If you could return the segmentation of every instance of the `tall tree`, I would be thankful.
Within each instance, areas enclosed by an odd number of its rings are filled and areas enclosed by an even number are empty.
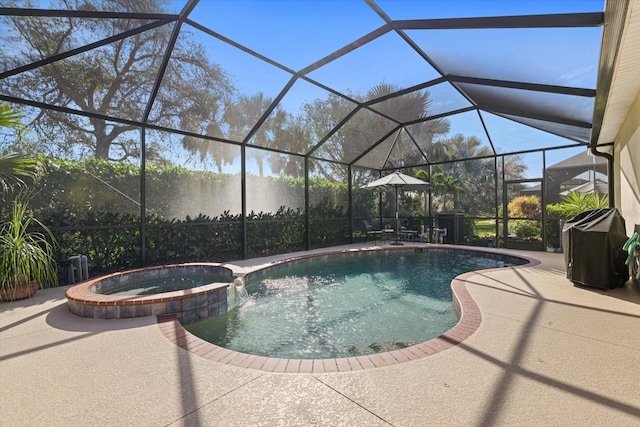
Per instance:
[[[149,100],[175,24],[170,23],[118,40],[106,45],[11,76],[0,81],[3,91],[21,97],[89,113],[137,121],[141,121]],[[208,127],[220,119],[216,114],[233,91],[231,82],[220,66],[209,61],[203,47],[183,30],[176,43],[149,118],[150,123],[204,134]],[[88,42],[102,40],[145,25],[152,21],[136,19],[95,19],[64,17],[35,17],[12,16],[4,19],[2,23],[7,30],[3,36],[17,50],[6,58],[5,66],[7,70],[46,59],[84,45]],[[137,126],[108,120],[98,117],[86,117],[43,109],[33,120],[38,138],[46,142],[54,134],[57,151],[72,155],[123,160],[140,155],[139,135]],[[59,0],[50,5],[50,9],[106,10],[135,13],[163,11],[164,0],[133,1],[129,0]],[[16,7],[35,7],[32,1],[6,0],[2,5]],[[183,140],[187,147],[193,146],[193,141]]]
[[[305,103],[302,107],[302,111],[305,118],[305,122],[310,132],[310,136],[312,144],[316,144],[322,140],[339,123],[357,106],[346,99],[330,93],[325,99],[317,99],[311,102]],[[339,162],[343,160],[345,156],[343,148],[347,145],[344,133],[338,132],[331,136],[331,138],[322,145],[315,154],[325,159]],[[346,182],[347,178],[347,169],[338,163],[322,162],[315,162],[318,172],[326,177]]]

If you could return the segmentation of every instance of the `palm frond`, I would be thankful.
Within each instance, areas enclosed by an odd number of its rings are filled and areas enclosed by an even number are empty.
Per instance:
[[[16,129],[22,129],[24,126],[22,122],[23,114],[18,110],[8,103],[0,102],[0,127],[6,127]]]
[[[0,155],[0,187],[4,193],[12,188],[26,186],[26,180],[37,180],[44,172],[44,164],[40,159],[25,158],[15,153],[4,155]]]
[[[572,218],[582,212],[589,210],[607,208],[609,204],[607,195],[600,196],[598,193],[589,193],[571,192],[564,196],[562,202],[559,206],[563,217],[568,219]]]

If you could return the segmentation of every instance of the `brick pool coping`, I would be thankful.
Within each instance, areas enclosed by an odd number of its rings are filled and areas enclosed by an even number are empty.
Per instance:
[[[288,359],[268,357],[249,354],[227,349],[208,342],[188,332],[182,325],[175,314],[157,316],[157,323],[164,336],[181,348],[206,359],[242,368],[246,368],[276,373],[315,373],[346,372],[394,365],[424,358],[441,352],[457,345],[472,335],[478,328],[482,320],[480,309],[469,293],[467,287],[467,280],[478,273],[474,271],[458,275],[452,282],[452,301],[460,319],[455,326],[436,338],[401,349],[368,355],[340,358],[316,359]],[[470,250],[517,257],[528,261],[529,263],[509,268],[532,267],[541,263],[536,259],[521,255],[512,255],[494,250],[447,246],[447,250]],[[308,255],[286,259],[276,264],[319,256],[345,253],[349,251],[340,251]],[[483,269],[481,272],[498,271],[502,268]],[[411,248],[394,248],[401,251]],[[429,245],[433,247],[440,245]]]

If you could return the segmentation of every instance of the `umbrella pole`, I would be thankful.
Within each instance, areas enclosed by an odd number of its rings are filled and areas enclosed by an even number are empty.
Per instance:
[[[403,244],[399,242],[398,236],[399,238],[399,219],[398,198],[398,187],[396,184],[395,189],[396,210],[395,215],[396,219],[395,238],[395,242],[390,244],[395,245],[401,245]]]

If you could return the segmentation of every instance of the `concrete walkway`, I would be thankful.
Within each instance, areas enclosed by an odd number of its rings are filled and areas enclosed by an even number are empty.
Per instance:
[[[123,320],[97,320],[77,318],[67,311],[63,288],[43,290],[27,301],[0,304],[0,426],[264,426],[516,426],[640,426],[640,295],[631,287],[605,291],[575,287],[566,279],[562,255],[527,251],[526,255],[542,261],[538,266],[477,273],[467,279],[467,288],[481,310],[482,321],[477,331],[459,345],[429,357],[392,366],[342,373],[304,374],[275,374],[221,364],[181,349],[164,336],[154,318]],[[264,259],[241,262],[246,266],[269,261]]]

